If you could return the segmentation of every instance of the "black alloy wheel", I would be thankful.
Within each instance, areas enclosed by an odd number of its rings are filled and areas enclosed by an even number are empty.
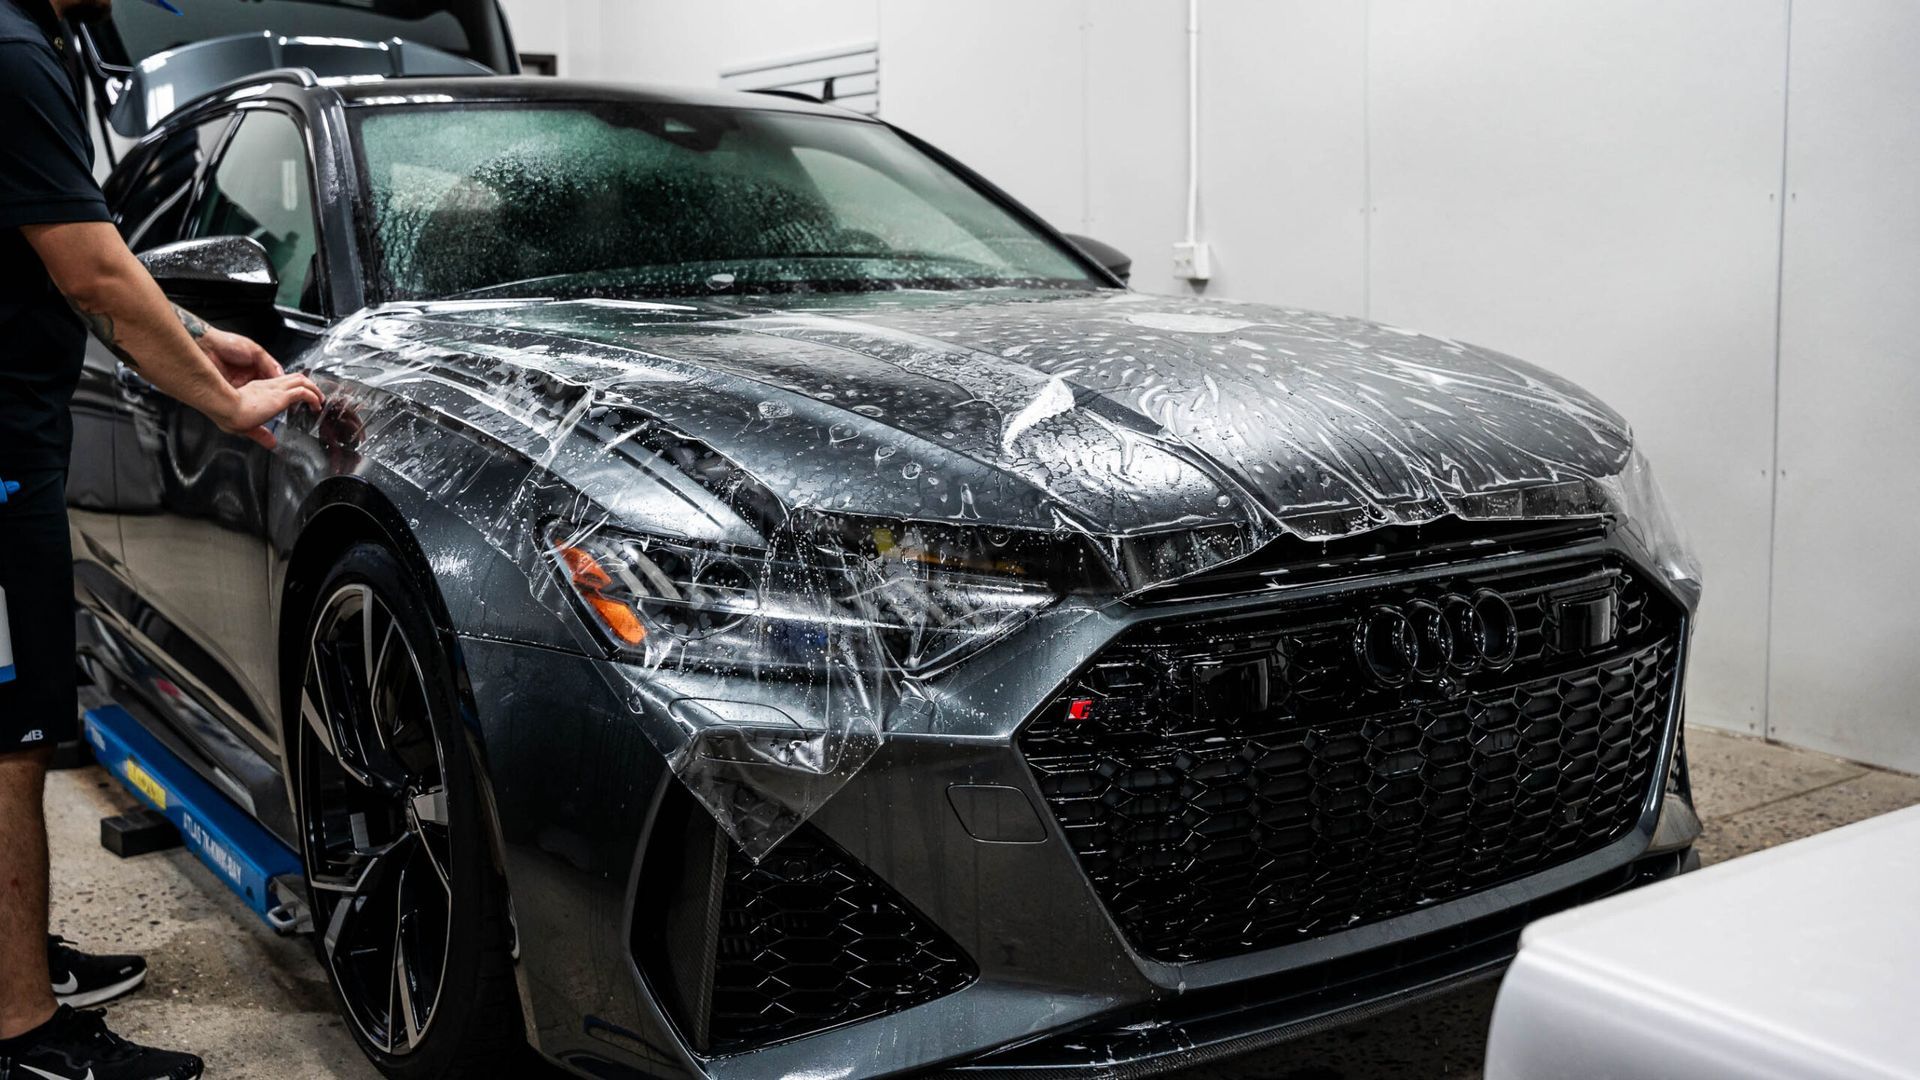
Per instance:
[[[418,591],[389,551],[361,544],[348,551],[321,587],[309,631],[299,706],[298,798],[317,951],[357,1041],[384,1073],[407,1078],[482,1075],[504,1049],[525,1047],[510,965],[512,939],[502,884],[481,840],[475,767],[459,732],[451,666]]]

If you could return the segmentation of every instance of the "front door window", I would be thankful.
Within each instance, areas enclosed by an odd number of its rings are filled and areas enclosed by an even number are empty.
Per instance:
[[[306,142],[293,118],[270,110],[247,112],[218,164],[199,211],[196,236],[239,235],[257,239],[266,250],[278,274],[280,286],[276,302],[283,307],[321,315],[318,264],[318,223],[313,208]]]

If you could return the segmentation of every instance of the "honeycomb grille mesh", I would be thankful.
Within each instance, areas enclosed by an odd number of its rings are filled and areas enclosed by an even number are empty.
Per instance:
[[[1212,959],[1307,939],[1483,889],[1597,850],[1635,828],[1652,790],[1679,661],[1679,619],[1627,570],[1593,561],[1365,591],[1228,618],[1143,625],[1114,642],[1021,732],[1020,745],[1052,811],[1109,911],[1136,949],[1168,963]],[[1367,607],[1480,589],[1497,591],[1515,610],[1519,652],[1506,668],[1394,688],[1368,683],[1353,660],[1354,626]],[[1608,611],[1605,640],[1569,642],[1568,611],[1590,612],[1597,596]],[[1258,679],[1207,677],[1248,658],[1258,658]]]
[[[756,866],[729,844],[712,995],[710,1048],[719,1054],[739,1051],[906,1009],[966,987],[978,971],[953,941],[817,831],[803,827]]]

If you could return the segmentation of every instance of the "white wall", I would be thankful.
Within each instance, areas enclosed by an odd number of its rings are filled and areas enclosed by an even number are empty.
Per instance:
[[[574,46],[568,31],[574,4],[558,0],[502,0],[514,38],[515,48],[522,53],[542,53],[555,55],[560,65],[559,75],[574,76],[571,63]]]
[[[1690,718],[1920,772],[1920,608],[1906,600],[1920,580],[1905,550],[1920,515],[1920,355],[1907,324],[1920,292],[1920,64],[1920,8],[1903,0],[1793,0],[1758,0],[1202,0],[1202,224],[1217,264],[1207,293],[1364,315],[1468,340],[1538,361],[1594,389],[1632,419],[1709,572],[1689,700]],[[565,9],[563,71],[584,76],[714,85],[721,67],[862,40],[880,41],[881,115],[943,145],[1066,229],[1099,236],[1135,256],[1137,288],[1176,293],[1169,248],[1184,230],[1185,4],[1179,0],[719,0],[548,0]]]
[[[1340,0],[1211,0],[1203,6],[1201,111],[1202,159],[1201,223],[1218,265],[1207,293],[1354,314],[1366,314],[1367,188],[1366,5]],[[1144,269],[1140,287],[1169,293],[1185,287],[1173,278],[1167,253],[1182,224],[1134,250]],[[1185,135],[1184,117],[1171,136],[1175,146]],[[1175,66],[1176,78],[1184,78],[1184,58]],[[1179,101],[1178,83],[1166,97]],[[1162,1],[1161,8],[1185,7]]]
[[[1023,0],[886,0],[880,17],[881,116],[933,140],[1051,220],[1079,226],[1086,214],[1086,54],[1083,41],[1084,10],[1082,4]]]
[[[1692,718],[1758,733],[1764,725],[1773,402],[1773,357],[1785,29],[1784,0],[1639,0],[1424,4],[1416,0],[1375,0],[1369,41],[1372,219],[1370,285],[1372,317],[1469,340],[1537,361],[1589,387],[1628,417],[1704,557],[1709,587],[1690,678]]]
[[[1774,548],[1770,731],[1785,740],[1920,772],[1920,648],[1920,605],[1916,605],[1916,522],[1920,520],[1920,345],[1914,317],[1920,286],[1920,6],[1905,0],[1798,0],[1794,3],[1780,368],[1780,470]]]
[[[502,0],[520,51],[558,54],[562,77],[705,86],[717,85],[718,71],[745,61],[778,59],[842,45],[874,41],[877,37],[879,0],[702,0],[698,3],[662,0]]]

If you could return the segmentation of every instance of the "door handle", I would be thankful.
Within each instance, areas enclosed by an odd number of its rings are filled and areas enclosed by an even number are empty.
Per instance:
[[[143,396],[155,392],[156,388],[133,368],[123,361],[118,361],[115,367],[115,383],[121,390],[130,394]]]

